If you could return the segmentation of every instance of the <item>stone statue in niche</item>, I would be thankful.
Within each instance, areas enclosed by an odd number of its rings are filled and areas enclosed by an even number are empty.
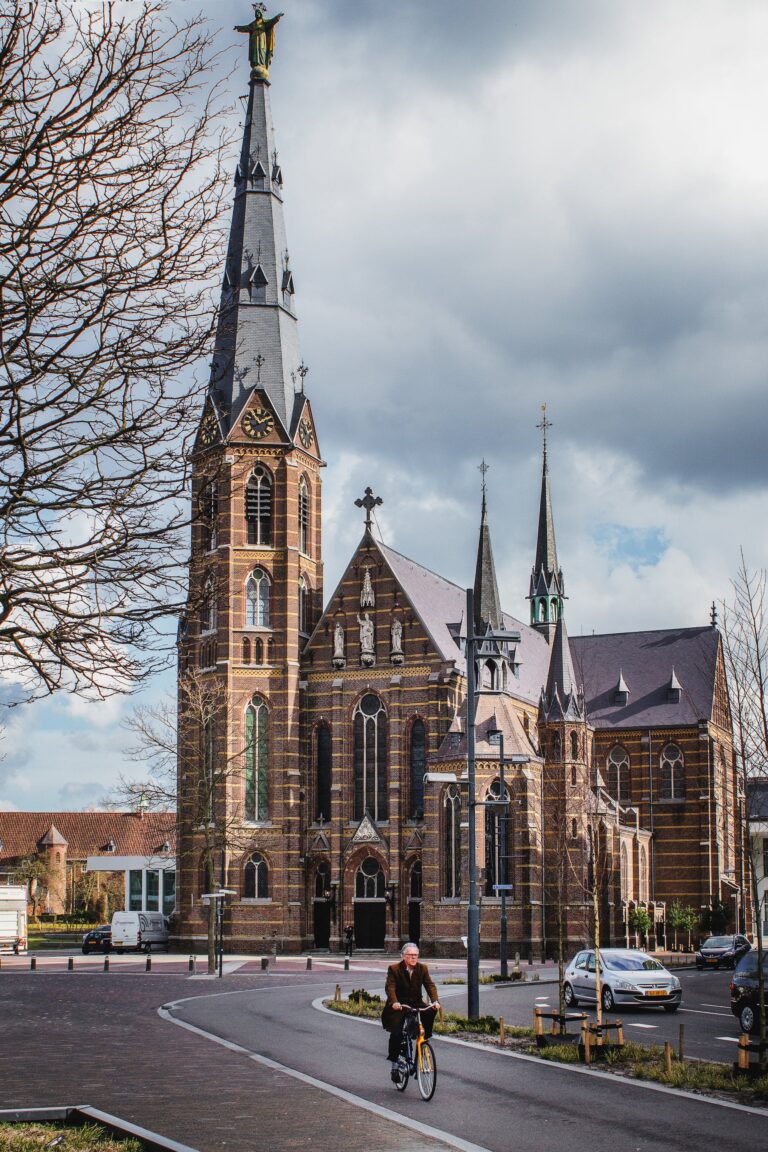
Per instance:
[[[399,618],[396,617],[392,619],[390,631],[391,635],[391,640],[390,659],[393,664],[402,664],[404,659],[402,647],[402,624]]]
[[[340,668],[344,667],[346,663],[345,652],[345,637],[343,625],[339,620],[335,625],[333,637],[333,655],[332,659],[335,667]]]
[[[366,566],[364,570],[364,575],[360,598],[360,604],[361,608],[370,607],[375,607],[375,598],[371,580],[370,567]]]
[[[367,611],[362,617],[358,614],[357,618],[360,630],[361,663],[366,666],[372,665],[375,661],[374,636],[374,624]]]

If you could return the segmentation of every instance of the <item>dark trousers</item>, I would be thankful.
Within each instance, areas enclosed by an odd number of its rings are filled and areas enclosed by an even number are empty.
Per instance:
[[[389,1034],[388,1051],[388,1059],[394,1061],[399,1057],[402,1039],[403,1028],[409,1014],[404,1012],[394,1013],[396,1018]],[[437,1009],[430,1009],[421,1013],[421,1019],[426,1038],[432,1035],[433,1024]]]

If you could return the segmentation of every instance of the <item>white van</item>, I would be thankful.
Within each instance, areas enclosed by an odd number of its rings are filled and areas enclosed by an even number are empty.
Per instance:
[[[168,931],[166,921],[161,913],[155,912],[126,911],[113,913],[111,928],[111,946],[117,952],[135,950],[149,953],[153,948],[168,949]]]

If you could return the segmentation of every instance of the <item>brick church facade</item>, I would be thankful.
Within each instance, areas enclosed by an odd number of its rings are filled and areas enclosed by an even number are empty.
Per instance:
[[[501,610],[483,485],[472,616],[468,620],[466,591],[385,545],[372,532],[372,491],[357,501],[365,518],[361,540],[327,604],[323,595],[321,456],[299,348],[294,286],[283,221],[283,184],[269,106],[267,61],[254,59],[223,279],[219,332],[194,456],[193,527],[188,610],[179,634],[179,725],[178,942],[199,947],[207,928],[202,893],[219,884],[231,891],[225,919],[226,948],[246,952],[342,947],[346,925],[353,925],[356,947],[392,950],[415,938],[426,954],[463,954],[467,907],[469,819],[475,820],[483,953],[498,952],[501,887],[505,885],[511,950],[554,955],[560,940],[568,953],[590,933],[596,889],[603,942],[634,942],[631,911],[643,908],[651,918],[650,943],[662,941],[665,913],[674,900],[699,911],[721,904],[735,927],[746,918],[742,826],[721,640],[716,626],[568,638],[564,612],[564,578],[556,556],[545,420],[541,499],[526,623]],[[467,629],[474,633],[476,796],[471,810],[467,776]],[[506,796],[500,791],[500,735],[503,739]]]

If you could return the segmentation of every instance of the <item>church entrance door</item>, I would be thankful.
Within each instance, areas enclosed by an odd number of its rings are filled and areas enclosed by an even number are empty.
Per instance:
[[[329,948],[330,942],[331,910],[331,905],[329,900],[322,898],[313,900],[313,920],[314,948],[323,949]]]
[[[369,900],[363,901],[357,900],[354,904],[354,932],[355,944],[358,949],[384,950],[385,944],[386,918],[386,902],[382,900]]]

